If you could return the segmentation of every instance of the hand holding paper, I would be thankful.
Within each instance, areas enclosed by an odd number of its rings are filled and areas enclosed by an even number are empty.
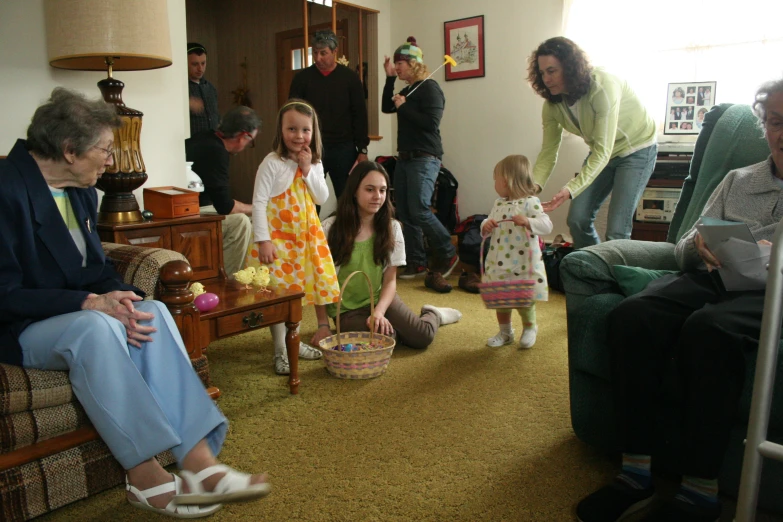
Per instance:
[[[750,230],[746,224],[720,220],[703,216],[697,223],[696,227],[710,251],[718,262],[718,269],[725,288],[730,291],[751,290],[763,289],[766,285],[767,267],[772,246],[768,244],[757,244]],[[704,263],[710,264],[708,257]]]

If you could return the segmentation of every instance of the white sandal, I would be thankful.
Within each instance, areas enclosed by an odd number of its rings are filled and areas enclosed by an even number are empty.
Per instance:
[[[181,493],[182,489],[182,483],[180,477],[173,475],[174,479],[173,481],[141,491],[129,483],[126,475],[126,491],[131,493],[135,496],[137,500],[128,500],[131,505],[140,509],[151,511],[163,515],[178,518],[200,518],[209,516],[221,509],[222,504],[205,505],[181,504],[172,499],[165,508],[160,508],[150,505],[147,499],[152,497],[170,492]]]
[[[271,485],[266,482],[255,484],[250,484],[251,475],[239,472],[225,465],[219,464],[207,468],[195,474],[184,470],[180,471],[181,478],[187,483],[190,493],[176,494],[172,501],[173,504],[198,505],[211,504],[227,502],[243,502],[262,498],[271,492]],[[203,480],[217,473],[225,473],[218,483],[213,491],[205,491],[202,485]]]
[[[320,359],[324,356],[322,352],[316,348],[301,341],[299,349],[299,358],[307,360],[315,360]]]

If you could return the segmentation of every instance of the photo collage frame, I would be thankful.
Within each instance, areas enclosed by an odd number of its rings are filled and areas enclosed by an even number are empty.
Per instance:
[[[669,83],[667,92],[666,115],[664,122],[664,134],[698,134],[701,129],[704,116],[715,105],[716,87],[716,82],[693,82]]]

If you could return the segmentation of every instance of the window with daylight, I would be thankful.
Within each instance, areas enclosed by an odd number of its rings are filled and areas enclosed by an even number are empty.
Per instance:
[[[658,0],[564,0],[564,34],[587,52],[594,66],[599,66],[627,81],[643,101],[654,118],[662,125],[665,115],[668,83],[717,82],[714,103],[752,103],[755,91],[762,83],[783,77],[783,0]]]

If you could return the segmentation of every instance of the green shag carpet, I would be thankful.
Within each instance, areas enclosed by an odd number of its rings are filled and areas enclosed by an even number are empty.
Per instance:
[[[273,487],[272,495],[255,503],[227,505],[209,520],[316,521],[575,521],[574,507],[577,501],[613,477],[618,460],[601,455],[576,439],[570,425],[568,387],[565,298],[559,292],[537,305],[539,331],[536,345],[528,351],[513,345],[489,349],[484,342],[498,331],[494,312],[485,309],[479,296],[459,290],[456,286],[450,294],[437,294],[425,288],[422,279],[397,282],[400,296],[415,311],[425,304],[454,307],[464,312],[461,322],[441,328],[434,343],[423,352],[398,345],[385,375],[372,380],[346,381],[329,376],[322,361],[300,361],[300,395],[288,395],[287,378],[274,375],[272,342],[268,329],[240,335],[211,345],[208,351],[213,381],[223,393],[218,403],[232,424],[220,458],[227,464],[248,472],[268,471]],[[53,512],[42,520],[165,520],[159,516],[135,509],[126,502],[124,489],[117,488]],[[308,341],[317,324],[311,306],[301,326],[302,338]],[[522,327],[517,314],[513,318],[518,339]]]

